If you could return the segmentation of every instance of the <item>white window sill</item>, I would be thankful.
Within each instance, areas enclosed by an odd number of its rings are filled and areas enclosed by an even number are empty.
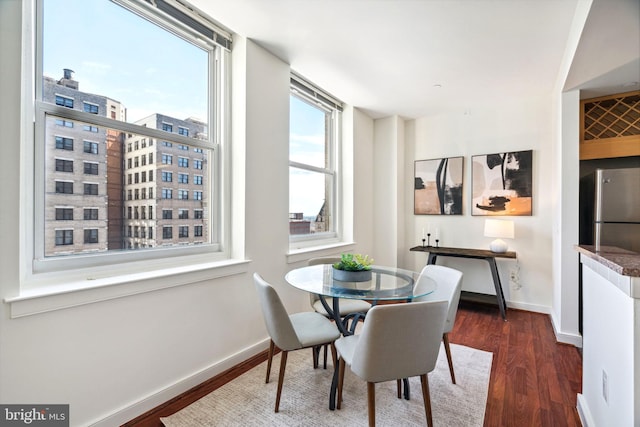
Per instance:
[[[15,318],[53,311],[103,301],[189,284],[212,279],[246,273],[249,260],[224,260],[226,261],[195,264],[143,272],[138,272],[78,280],[23,290],[18,296],[5,298],[4,302],[9,304],[11,308],[11,318]]]
[[[337,250],[344,252],[352,249],[355,244],[354,242],[338,242],[319,246],[308,247],[296,249],[290,249],[287,255],[287,263],[289,264],[307,260],[310,258],[335,255]]]

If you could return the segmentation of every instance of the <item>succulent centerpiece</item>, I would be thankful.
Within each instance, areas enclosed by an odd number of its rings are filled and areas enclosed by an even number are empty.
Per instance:
[[[374,260],[367,255],[345,253],[341,255],[341,260],[333,265],[333,279],[339,281],[362,282],[371,280],[371,265]]]

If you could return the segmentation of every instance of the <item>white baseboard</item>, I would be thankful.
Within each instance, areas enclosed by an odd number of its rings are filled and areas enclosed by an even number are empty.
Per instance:
[[[507,307],[521,310],[534,312],[546,314],[550,314],[550,307],[536,304],[532,304],[519,302],[507,301]]]
[[[583,427],[588,427],[595,426],[595,424],[592,417],[587,403],[585,399],[583,394],[579,393],[577,395],[577,410]]]
[[[557,322],[555,316],[551,312],[550,314],[551,321],[553,328],[554,332],[557,341],[562,343],[569,344],[573,345],[579,348],[582,348],[582,336],[578,334],[566,333],[559,331],[557,327]]]
[[[93,427],[111,427],[115,425],[121,425],[159,406],[177,396],[219,374],[243,362],[268,348],[268,338],[231,356],[202,370],[143,398],[142,399],[116,411],[105,417],[88,424]]]

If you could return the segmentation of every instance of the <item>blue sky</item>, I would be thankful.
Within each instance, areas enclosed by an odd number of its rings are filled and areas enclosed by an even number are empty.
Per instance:
[[[44,35],[43,74],[57,79],[62,77],[64,67],[75,71],[74,79],[79,81],[81,91],[107,96],[124,104],[128,111],[128,121],[132,122],[156,112],[182,119],[193,116],[206,121],[207,111],[207,52],[162,29],[109,1],[83,0],[45,0],[44,5]],[[129,32],[130,28],[135,28],[135,33]]]
[[[80,91],[106,96],[122,103],[127,109],[127,121],[133,122],[154,113],[159,113],[182,119],[192,116],[204,121],[207,117],[207,103],[208,55],[206,51],[168,32],[108,0],[44,0],[43,75],[57,79],[62,78],[64,68],[72,69]],[[324,167],[324,112],[294,97],[291,106],[291,158],[296,161]],[[324,178],[319,174],[300,173],[293,171],[290,186],[290,212],[302,212],[306,215],[316,215],[321,207],[324,199]]]

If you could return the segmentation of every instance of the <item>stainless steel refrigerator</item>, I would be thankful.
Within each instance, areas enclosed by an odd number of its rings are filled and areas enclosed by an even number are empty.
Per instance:
[[[586,197],[586,202],[582,207],[586,210],[581,217],[581,243],[594,245],[598,251],[601,246],[613,246],[634,251],[640,253],[640,168],[627,168],[625,169],[598,169],[581,184],[581,197]]]

